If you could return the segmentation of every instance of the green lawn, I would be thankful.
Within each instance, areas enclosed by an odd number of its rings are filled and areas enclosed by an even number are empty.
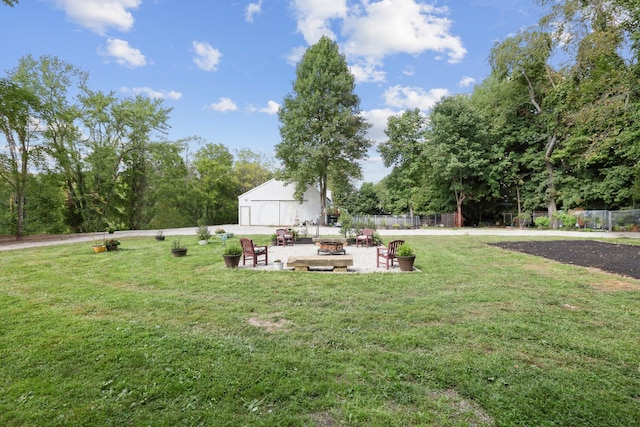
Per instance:
[[[491,247],[485,243],[501,240],[496,237],[425,237],[404,238],[416,248],[418,273],[368,275],[234,270],[224,269],[219,240],[202,247],[193,239],[182,238],[190,250],[186,258],[170,257],[171,237],[160,243],[151,238],[123,239],[120,251],[94,254],[89,243],[0,252],[0,425],[40,426],[45,425],[101,426],[131,425],[280,426],[409,426],[413,425],[640,426],[640,282]],[[253,236],[257,243],[266,243],[267,236]]]

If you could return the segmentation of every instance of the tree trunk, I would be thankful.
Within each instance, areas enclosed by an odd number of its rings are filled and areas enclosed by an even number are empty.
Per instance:
[[[464,227],[464,221],[462,213],[462,204],[464,199],[464,195],[463,197],[457,199],[457,210],[454,219],[454,227],[456,227],[460,228]]]
[[[552,222],[552,229],[558,229],[558,224],[555,216],[557,209],[555,197],[556,197],[556,193],[554,177],[554,168],[551,160],[551,156],[555,148],[557,140],[556,134],[553,134],[548,137],[548,141],[546,146],[544,162],[546,167],[547,175],[547,204],[549,217]]]
[[[319,182],[320,189],[321,205],[321,214],[319,220],[319,225],[323,226],[327,224],[326,218],[327,220],[326,198],[327,192],[326,177],[320,177]]]
[[[462,206],[463,202],[466,197],[466,195],[462,193],[458,193],[457,190],[455,193],[457,206],[457,210],[454,216],[454,227],[458,227],[460,228],[464,227],[464,221],[462,213]]]
[[[20,174],[18,179],[17,210],[17,217],[16,238],[21,239],[23,235],[24,231],[24,222],[25,202],[26,190],[28,171],[28,153],[22,153],[21,162],[21,169]]]

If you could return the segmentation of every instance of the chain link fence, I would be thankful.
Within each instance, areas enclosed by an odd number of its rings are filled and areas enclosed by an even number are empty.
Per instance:
[[[640,209],[630,210],[610,211],[608,226],[609,231],[640,231]]]
[[[576,218],[575,228],[615,231],[640,231],[640,209],[613,211],[605,210],[577,210],[571,211],[568,213]],[[455,213],[440,213],[425,215],[353,215],[353,222],[368,227],[378,229],[415,229],[423,226],[453,228],[454,224]],[[535,211],[520,224],[516,213],[503,213],[503,224],[514,226],[534,226],[536,218],[548,216],[547,211]]]

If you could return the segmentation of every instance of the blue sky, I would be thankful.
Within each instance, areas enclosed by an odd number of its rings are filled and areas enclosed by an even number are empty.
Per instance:
[[[378,143],[386,138],[383,132],[389,116],[417,106],[425,112],[442,96],[470,91],[489,74],[487,58],[493,43],[537,22],[540,12],[532,0],[474,0],[464,1],[370,0],[21,0],[14,8],[0,5],[1,68],[3,77],[25,55],[54,55],[89,72],[89,88],[125,97],[137,93],[164,100],[165,105],[172,108],[168,138],[176,140],[191,136],[201,137],[207,142],[224,144],[232,151],[246,147],[272,157],[276,143],[280,142],[277,108],[291,91],[297,62],[306,48],[325,34],[337,40],[357,80],[356,93],[360,96],[362,112],[372,124],[369,137]],[[362,163],[365,181],[377,182],[387,174],[374,147],[370,152],[370,158]]]

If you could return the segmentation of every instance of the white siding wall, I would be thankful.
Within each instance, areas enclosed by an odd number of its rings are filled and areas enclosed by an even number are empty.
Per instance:
[[[271,180],[239,196],[239,211],[240,225],[290,226],[294,224],[296,219],[301,222],[307,220],[314,220],[320,215],[320,196],[319,191],[312,187],[308,187],[301,204],[293,198],[294,185],[285,185],[282,181]],[[250,224],[243,223],[249,218]]]

